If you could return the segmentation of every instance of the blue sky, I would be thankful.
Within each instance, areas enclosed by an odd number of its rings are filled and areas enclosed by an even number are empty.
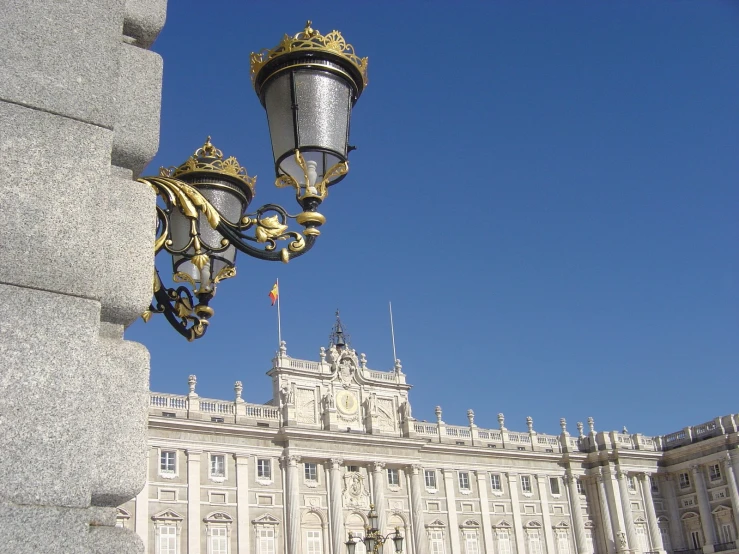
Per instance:
[[[393,366],[387,302],[393,301],[397,350],[410,383],[414,417],[432,420],[438,403],[448,424],[466,424],[466,409],[474,409],[479,427],[497,427],[496,414],[503,411],[509,429],[523,430],[530,415],[537,431],[555,433],[563,416],[575,434],[575,422],[594,416],[597,429],[663,434],[737,410],[739,274],[738,243],[739,7],[729,1],[515,2],[209,3],[181,0],[169,3],[167,22],[153,49],[165,58],[160,149],[146,173],[184,161],[206,138],[259,176],[253,208],[272,201],[298,212],[292,193],[276,189],[266,117],[249,81],[249,52],[276,45],[285,33],[298,33],[308,18],[323,34],[338,28],[361,56],[369,56],[369,85],[353,111],[351,171],[320,208],[328,220],[314,251],[286,265],[238,257],[236,278],[221,284],[212,305],[216,312],[206,337],[189,345],[160,316],[145,325],[139,320],[125,334],[151,350],[151,389],[185,394],[187,374],[196,373],[201,396],[232,398],[234,380],[243,380],[245,400],[262,403],[272,396],[268,371],[277,343],[276,312],[266,297],[276,277],[281,283],[283,337],[293,357],[315,359],[327,341],[337,307],[357,351],[366,353],[371,368],[388,370]],[[169,276],[171,265],[162,253],[157,265]]]

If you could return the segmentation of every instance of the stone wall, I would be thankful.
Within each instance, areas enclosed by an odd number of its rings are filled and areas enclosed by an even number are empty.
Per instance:
[[[133,180],[156,153],[158,146],[162,59],[148,50],[165,21],[166,0],[6,0],[0,22],[3,50],[0,60],[0,212],[4,215],[0,235],[0,353],[2,360],[0,407],[1,443],[0,474],[0,550],[17,553],[63,552],[67,553],[142,552],[142,545],[135,533],[115,528],[115,506],[135,496],[144,486],[149,355],[142,345],[123,340],[123,331],[150,303],[155,222],[155,196],[151,189]]]

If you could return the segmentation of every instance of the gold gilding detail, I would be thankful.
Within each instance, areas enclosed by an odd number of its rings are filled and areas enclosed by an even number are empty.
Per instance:
[[[287,249],[283,248],[281,251],[281,259],[283,263],[287,264],[289,261],[289,253]]]
[[[236,275],[236,266],[226,266],[221,269],[213,279],[213,283],[214,285],[223,280],[237,276]]]
[[[367,87],[368,81],[367,75],[368,57],[361,58],[355,54],[354,47],[345,40],[339,31],[335,30],[324,36],[318,31],[311,28],[312,21],[307,21],[305,29],[294,36],[285,35],[280,43],[272,49],[263,49],[256,53],[251,53],[250,57],[252,82],[255,83],[257,76],[266,63],[280,56],[294,52],[307,51],[320,51],[340,56],[357,68],[362,77],[363,86]]]
[[[297,223],[304,226],[308,223],[312,223],[318,226],[325,224],[326,220],[325,216],[317,212],[302,212],[296,216]],[[306,235],[308,230],[306,230]]]
[[[149,310],[147,310],[143,312],[141,316],[145,323],[148,323],[152,315],[152,312]]]
[[[197,149],[191,157],[178,167],[160,168],[160,176],[180,179],[185,175],[196,172],[200,173],[205,172],[229,176],[237,179],[249,188],[253,197],[255,193],[256,176],[250,178],[245,168],[241,166],[236,158],[232,156],[224,160],[222,151],[213,146],[209,135],[203,146]]]
[[[270,239],[278,238],[278,237],[286,232],[289,226],[280,222],[279,218],[276,214],[275,216],[267,217],[257,220],[257,226],[255,230],[255,236],[258,242],[263,243]],[[285,237],[280,237],[284,239]]]

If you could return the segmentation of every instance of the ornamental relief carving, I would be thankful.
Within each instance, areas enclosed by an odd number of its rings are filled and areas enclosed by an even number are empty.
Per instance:
[[[345,473],[343,477],[344,484],[343,497],[343,503],[346,508],[360,508],[365,509],[369,508],[370,503],[369,499],[369,495],[363,475],[359,473],[352,472],[350,473]]]

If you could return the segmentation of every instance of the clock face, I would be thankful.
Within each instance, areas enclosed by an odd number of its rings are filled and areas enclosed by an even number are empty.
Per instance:
[[[337,393],[336,400],[337,409],[343,413],[349,415],[353,414],[357,411],[358,405],[357,401],[355,397],[351,392],[347,391],[341,391]]]

